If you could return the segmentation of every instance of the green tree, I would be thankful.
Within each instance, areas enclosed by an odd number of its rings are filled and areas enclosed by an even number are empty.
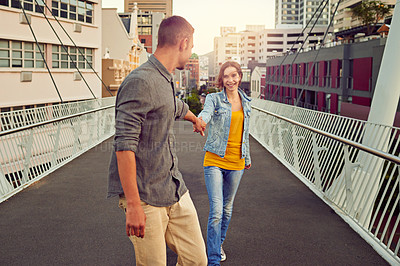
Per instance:
[[[202,108],[202,106],[200,102],[199,98],[197,94],[197,90],[192,90],[192,92],[191,96],[186,99],[186,102],[189,106],[190,111],[196,115],[197,115],[201,112]]]
[[[378,22],[385,18],[389,14],[391,10],[389,6],[384,3],[380,1],[364,1],[352,8],[352,12],[354,16],[355,16],[361,20],[363,24],[367,26],[367,31],[366,35],[372,34]]]
[[[199,57],[196,53],[192,53],[191,57],[189,58],[192,59],[199,59]]]

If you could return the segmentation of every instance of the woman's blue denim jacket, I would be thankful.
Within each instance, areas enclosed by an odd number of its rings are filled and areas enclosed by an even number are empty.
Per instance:
[[[209,131],[204,150],[217,154],[221,157],[225,156],[226,149],[230,130],[231,118],[231,104],[229,102],[224,88],[222,92],[207,94],[203,110],[197,117],[202,117],[203,121],[209,125]],[[241,158],[245,158],[245,165],[251,164],[249,144],[249,124],[251,108],[250,103],[251,99],[247,97],[243,91],[239,89],[239,94],[241,98],[244,115],[244,130],[242,138],[241,154]]]

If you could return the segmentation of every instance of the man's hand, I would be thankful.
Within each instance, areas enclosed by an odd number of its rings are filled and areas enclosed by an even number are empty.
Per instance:
[[[126,213],[126,228],[127,236],[136,236],[142,238],[143,238],[145,234],[145,230],[146,216],[144,212],[142,207],[140,205],[138,206],[127,206]]]
[[[247,165],[245,165],[245,169],[250,169],[251,168],[251,164]]]
[[[193,122],[193,132],[198,132],[203,136],[205,135],[204,132],[206,128],[206,124],[202,119],[202,117],[197,118],[197,116],[195,122]]]

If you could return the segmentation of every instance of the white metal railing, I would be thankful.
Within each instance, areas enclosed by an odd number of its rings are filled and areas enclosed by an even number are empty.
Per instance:
[[[108,138],[114,134],[114,113],[115,97],[76,102],[26,110],[9,112],[0,114],[1,127],[0,136],[0,202],[5,200],[78,156]]]
[[[253,108],[250,127],[251,135],[276,157],[317,195],[330,206],[381,255],[391,264],[396,265],[400,263],[399,253],[400,245],[400,209],[399,179],[400,175],[399,141],[400,129],[316,111],[259,99],[253,99],[252,104]]]

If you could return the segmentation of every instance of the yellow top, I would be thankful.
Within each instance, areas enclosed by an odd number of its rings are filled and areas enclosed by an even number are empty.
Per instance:
[[[239,111],[232,112],[231,122],[228,141],[227,144],[225,156],[222,158],[216,154],[207,151],[204,158],[204,166],[215,166],[223,169],[230,170],[240,170],[244,169],[245,163],[245,159],[241,157],[241,149],[243,129],[244,116],[243,109]]]

